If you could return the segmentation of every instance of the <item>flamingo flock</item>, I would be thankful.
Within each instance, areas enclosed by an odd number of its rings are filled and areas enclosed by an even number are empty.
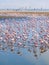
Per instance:
[[[5,50],[3,51],[11,50],[9,51],[14,52],[20,55],[22,55],[23,52],[20,52],[24,49],[25,49],[29,52],[33,52],[35,57],[39,56],[38,55],[37,52],[39,48],[39,52],[42,53],[43,53],[49,49],[49,17],[47,16],[37,16],[33,17],[33,15],[30,19],[26,18],[27,19],[21,18],[20,19],[14,18],[1,18],[0,21],[0,50]]]

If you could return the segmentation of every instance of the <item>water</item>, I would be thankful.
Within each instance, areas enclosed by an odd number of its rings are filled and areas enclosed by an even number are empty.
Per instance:
[[[36,16],[34,17],[24,17],[10,18],[0,18],[0,65],[49,65],[49,27],[48,29],[49,25],[48,22],[49,24],[49,17],[47,16]]]

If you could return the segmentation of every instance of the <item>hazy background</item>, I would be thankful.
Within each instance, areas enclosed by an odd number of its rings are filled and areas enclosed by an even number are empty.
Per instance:
[[[12,9],[23,8],[27,8],[25,7],[30,8],[44,8],[49,9],[49,0],[0,0],[0,9]]]

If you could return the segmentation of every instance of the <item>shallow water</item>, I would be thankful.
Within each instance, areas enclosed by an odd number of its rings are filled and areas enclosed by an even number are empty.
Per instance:
[[[48,22],[49,24],[48,20],[49,22],[49,17],[45,16],[40,17],[42,16],[36,16],[34,17],[29,18],[27,17],[21,17],[17,18],[19,17],[15,18],[1,18],[0,21],[0,65],[49,65],[49,39],[48,34],[49,36],[49,31],[46,30],[49,30],[49,26]],[[17,40],[13,41],[13,38]],[[25,37],[24,35],[25,33]],[[37,33],[37,37],[36,35]],[[9,38],[8,36],[9,34]],[[47,41],[47,45],[46,43]],[[13,35],[15,36],[12,36]],[[47,37],[44,37],[45,36]]]

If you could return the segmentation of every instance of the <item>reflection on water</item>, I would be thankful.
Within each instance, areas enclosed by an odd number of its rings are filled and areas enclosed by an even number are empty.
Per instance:
[[[0,18],[0,52],[1,50],[4,55],[5,52],[4,51],[8,52],[6,53],[9,54],[8,58],[9,56],[10,58],[14,52],[15,55],[16,54],[13,58],[16,59],[14,58],[18,58],[21,60],[19,61],[15,61],[14,59],[14,62],[12,65],[14,65],[15,62],[16,63],[19,65],[21,64],[22,65],[23,64],[24,65],[28,65],[26,64],[30,65],[35,64],[33,65],[42,65],[40,64],[44,65],[42,64],[46,65],[46,63],[44,64],[43,62],[45,61],[40,60],[40,62],[42,63],[38,64],[39,62],[39,60],[37,64],[35,63],[38,61],[33,60],[34,61],[29,63],[30,60],[33,59],[32,57],[34,56],[34,57],[38,58],[42,53],[46,52],[49,48],[49,17],[47,16],[41,16],[43,17],[39,16],[34,16],[36,17],[29,17],[31,18],[27,17],[23,17],[11,18]],[[29,58],[28,57],[31,59],[28,61],[25,59],[24,60],[24,62],[22,57],[23,56],[26,55],[26,57],[24,58]],[[0,64],[1,63],[1,65],[3,65],[1,62],[3,62],[1,60]],[[12,61],[6,61],[10,63]],[[19,62],[22,62],[22,64],[21,63],[19,64]],[[2,59],[4,56],[2,58],[2,54],[1,57]],[[9,53],[12,52],[13,52],[13,53]],[[20,56],[18,56],[19,54]],[[30,55],[30,57],[28,56]],[[21,56],[21,58],[19,57]],[[30,54],[29,53],[30,51]],[[11,60],[13,61],[12,59]]]

